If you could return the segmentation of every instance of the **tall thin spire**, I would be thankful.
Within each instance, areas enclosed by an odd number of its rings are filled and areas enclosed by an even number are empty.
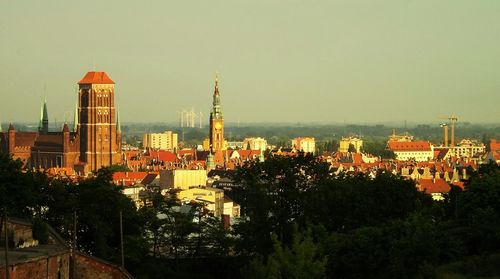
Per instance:
[[[117,133],[120,133],[121,135],[121,128],[120,113],[119,106],[117,107],[116,118],[116,125]]]
[[[39,121],[38,130],[41,131],[42,131],[43,125],[43,110],[44,104],[42,100],[40,107],[40,114]]]
[[[74,115],[73,126],[73,132],[77,132],[79,122],[78,117],[78,104],[76,104],[75,107]]]
[[[218,72],[216,72],[215,77],[215,85],[213,97],[213,109],[211,115],[214,118],[222,118],[222,112],[220,96],[219,90],[219,86],[218,81],[219,83],[218,76]]]
[[[42,119],[42,132],[44,133],[48,133],[48,129],[49,121],[48,114],[47,103],[46,98],[45,98],[43,106]]]

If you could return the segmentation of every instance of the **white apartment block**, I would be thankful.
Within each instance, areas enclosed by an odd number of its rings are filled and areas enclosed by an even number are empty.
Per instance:
[[[178,143],[178,136],[177,134],[172,132],[173,131],[166,131],[163,133],[152,133],[144,134],[143,139],[143,144],[144,148],[148,148],[164,150],[172,150],[177,147]]]

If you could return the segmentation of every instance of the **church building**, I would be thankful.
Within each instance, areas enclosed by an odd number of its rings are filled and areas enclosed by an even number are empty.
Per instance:
[[[60,168],[70,168],[82,173],[96,171],[102,167],[121,163],[121,132],[119,118],[115,107],[114,96],[114,83],[105,72],[88,72],[78,83],[79,87],[78,96],[78,104],[75,114],[72,132],[66,122],[59,131],[49,131],[49,123],[47,103],[43,103],[38,131],[34,132],[24,132],[16,131],[14,125],[11,123],[7,132],[0,132],[0,150],[11,155],[15,159],[20,159],[27,168],[37,169]]]

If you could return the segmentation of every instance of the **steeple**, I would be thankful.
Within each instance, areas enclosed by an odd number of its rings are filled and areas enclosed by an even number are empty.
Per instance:
[[[78,104],[76,104],[75,107],[74,115],[73,126],[73,132],[77,132],[78,126]]]
[[[213,97],[213,108],[211,113],[213,118],[222,118],[222,112],[220,96],[218,82],[218,74],[216,71],[215,78],[215,85]]]
[[[49,126],[47,103],[45,98],[42,111],[42,115],[41,124],[42,122],[41,131],[43,133],[48,133],[48,124]]]
[[[213,107],[210,113],[210,148],[212,152],[224,150],[225,149],[224,138],[224,119],[222,113],[221,102],[219,90],[218,76],[216,72],[215,81],[215,87],[213,95]]]
[[[117,107],[116,114],[116,129],[117,133],[121,134],[122,133],[121,129],[121,125],[120,114],[119,107]]]
[[[43,126],[43,109],[44,105],[42,101],[40,108],[40,113],[39,122],[38,131],[40,131],[41,133]]]

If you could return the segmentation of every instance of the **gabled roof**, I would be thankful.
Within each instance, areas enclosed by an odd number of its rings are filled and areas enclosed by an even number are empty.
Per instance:
[[[115,84],[115,82],[109,78],[109,76],[104,72],[97,72],[91,71],[93,72],[89,72],[77,83],[80,84]]]
[[[155,180],[158,175],[159,174],[154,173],[150,173],[148,174],[147,174],[141,182],[141,184],[145,185],[149,185],[150,184]]]
[[[177,160],[177,156],[173,153],[169,151],[160,150],[158,151],[150,151],[149,153],[149,157],[152,159],[157,159],[161,161],[168,162],[176,162]]]
[[[142,181],[146,176],[149,173],[145,172],[116,172],[114,173],[113,174],[113,181],[126,180],[138,180]]]

